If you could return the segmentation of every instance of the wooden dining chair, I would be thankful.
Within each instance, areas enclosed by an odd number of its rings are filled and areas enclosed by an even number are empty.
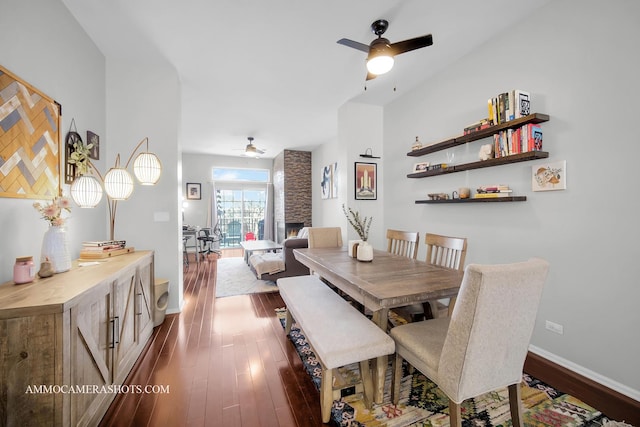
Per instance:
[[[426,262],[435,265],[456,270],[463,271],[465,261],[467,246],[467,238],[452,237],[428,233],[425,236],[425,242],[427,249]],[[432,318],[439,317],[440,308],[437,300],[423,304],[425,317],[429,318],[429,310]],[[449,299],[448,308],[448,315],[450,316],[454,307],[456,298],[454,297]]]
[[[410,323],[393,328],[390,333],[396,344],[396,357],[394,361],[392,395],[393,402],[398,404],[403,359],[434,382],[449,399],[450,426],[461,427],[461,403],[465,400],[499,389],[508,388],[512,423],[514,427],[523,426],[520,387],[523,368],[549,266],[545,260],[534,258],[525,262],[497,265],[484,265],[472,264],[466,267],[456,306],[451,316]]]
[[[341,228],[339,227],[308,227],[308,248],[323,248],[342,247],[343,244]]]
[[[388,229],[386,234],[387,242],[387,252],[397,255],[415,259],[417,259],[419,240],[419,233],[390,229]],[[424,318],[424,309],[422,304],[418,303],[408,306],[393,308],[394,313],[406,320],[416,321],[415,320]]]
[[[413,259],[417,259],[419,236],[419,232],[410,232],[391,229],[388,229],[386,236],[388,245],[386,251],[396,255],[408,257]]]

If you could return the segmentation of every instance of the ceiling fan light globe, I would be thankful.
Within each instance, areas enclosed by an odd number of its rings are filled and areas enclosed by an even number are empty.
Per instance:
[[[378,56],[370,57],[367,61],[367,69],[369,73],[376,75],[380,75],[389,72],[392,68],[394,64],[394,59],[392,56],[384,55],[380,55]]]

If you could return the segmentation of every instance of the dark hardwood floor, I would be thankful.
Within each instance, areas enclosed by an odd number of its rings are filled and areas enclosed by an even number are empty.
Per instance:
[[[293,345],[285,335],[274,310],[285,305],[278,293],[253,294],[215,299],[216,260],[201,263],[198,270],[193,262],[184,276],[185,305],[180,315],[168,315],[164,323],[155,329],[146,351],[137,362],[127,380],[128,385],[151,385],[168,386],[170,392],[141,394],[127,393],[118,394],[102,421],[101,426],[321,426],[319,396]]]

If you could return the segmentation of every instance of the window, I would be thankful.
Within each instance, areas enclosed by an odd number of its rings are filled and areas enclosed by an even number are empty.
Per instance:
[[[216,191],[216,208],[219,226],[223,235],[221,247],[234,247],[239,245],[240,241],[252,238],[263,239],[267,189],[266,185],[270,179],[270,171],[263,169],[213,168],[213,175]]]

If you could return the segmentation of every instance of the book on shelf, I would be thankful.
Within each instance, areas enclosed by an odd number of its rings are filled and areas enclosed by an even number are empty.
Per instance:
[[[500,124],[529,115],[531,110],[531,96],[529,92],[522,90],[511,90],[499,94],[495,97],[489,99],[487,103],[488,113],[488,120],[490,125],[496,125]]]
[[[517,119],[529,115],[531,110],[530,105],[530,93],[522,90],[514,90],[514,95],[515,113],[514,118]]]
[[[123,240],[107,240],[103,241],[85,241],[81,244],[85,247],[98,247],[116,244],[120,244],[125,245],[127,241]]]
[[[508,185],[489,185],[487,186],[480,186],[476,189],[477,193],[511,193],[512,191]]]
[[[512,193],[505,193],[499,192],[501,193],[476,193],[473,197],[477,199],[488,198],[495,198],[512,197]]]
[[[117,250],[122,249],[126,247],[126,241],[122,240],[113,240],[111,241],[103,241],[87,242],[83,242],[81,252],[87,252],[96,253],[105,252]]]

